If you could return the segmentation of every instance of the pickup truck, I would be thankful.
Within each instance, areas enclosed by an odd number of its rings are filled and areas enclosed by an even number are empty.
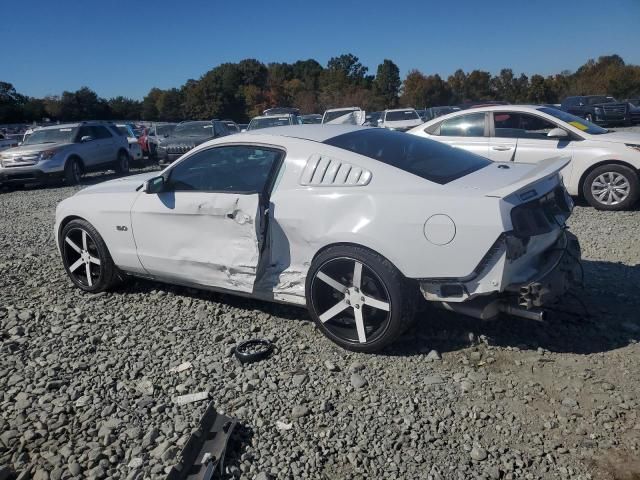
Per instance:
[[[618,102],[614,97],[606,95],[592,95],[588,96],[578,96],[568,97],[563,100],[561,104],[561,109],[571,114],[581,117],[590,122],[598,124],[612,124],[616,123],[631,124],[630,108],[628,102]]]

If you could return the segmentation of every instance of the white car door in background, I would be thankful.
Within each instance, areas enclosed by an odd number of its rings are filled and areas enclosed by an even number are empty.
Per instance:
[[[279,165],[284,153],[278,150],[251,146],[226,146],[203,150],[178,163],[166,173],[165,189],[160,193],[143,193],[136,199],[131,212],[133,233],[140,261],[149,274],[163,278],[245,292],[252,292],[258,266],[264,213],[261,199],[271,178],[272,171]]]
[[[490,142],[490,159],[496,161],[514,161],[522,163],[535,163],[548,158],[559,156],[572,156],[571,136],[565,139],[551,138],[546,135],[551,131],[559,126],[539,116],[523,112],[505,112],[493,112],[493,123],[492,136]],[[496,150],[499,146],[513,145],[513,151]]]
[[[432,132],[431,135],[438,135],[438,141],[446,143],[452,146],[461,148],[488,158],[488,149],[489,142],[486,118],[486,114],[482,112],[475,112],[456,116],[445,120],[439,124],[438,129]]]
[[[77,149],[85,166],[92,167],[101,163],[101,153],[99,139],[94,137],[95,133],[92,126],[81,126],[78,131],[77,138],[78,145]],[[85,141],[81,140],[85,137]]]

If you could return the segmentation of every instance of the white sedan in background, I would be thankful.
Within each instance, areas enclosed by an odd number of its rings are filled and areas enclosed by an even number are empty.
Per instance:
[[[411,130],[408,133],[459,147],[498,162],[537,163],[552,157],[563,156],[571,157],[572,161],[562,172],[563,180],[569,193],[574,196],[583,196],[592,207],[604,210],[621,210],[633,207],[640,195],[639,175],[640,167],[640,134],[629,132],[613,132],[560,110],[545,106],[529,106],[505,105],[465,110],[437,118]]]
[[[67,273],[76,286],[91,293],[106,290],[125,274],[307,307],[321,332],[346,349],[369,352],[379,350],[397,338],[414,318],[414,306],[419,294],[434,305],[478,318],[490,318],[501,312],[538,320],[544,312],[540,309],[565,293],[577,279],[578,243],[563,227],[572,206],[557,172],[569,161],[561,158],[534,164],[495,164],[479,156],[435,142],[384,129],[337,125],[303,125],[258,130],[215,139],[194,148],[163,171],[113,180],[86,188],[57,205],[54,235]]]
[[[603,210],[624,210],[634,206],[640,194],[638,172],[640,168],[640,134],[629,132],[613,132],[568,113],[546,106],[500,105],[501,106],[475,108],[454,113],[438,118],[412,129],[408,133],[462,148],[497,162],[538,163],[550,157],[566,156],[572,159],[562,172],[563,181],[571,195],[584,197],[593,207]]]

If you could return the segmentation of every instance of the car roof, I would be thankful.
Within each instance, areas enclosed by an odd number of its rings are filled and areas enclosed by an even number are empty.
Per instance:
[[[271,119],[279,117],[286,117],[288,118],[296,115],[289,113],[284,113],[282,114],[262,115],[254,117],[250,120],[261,119],[267,119],[265,118]]]
[[[80,125],[80,123],[68,123],[64,124],[61,124],[45,126],[37,127],[39,129],[49,129],[70,128],[74,128]]]
[[[385,110],[385,112],[406,111],[413,110],[415,111],[416,109],[412,107],[408,107],[406,108],[388,109]]]
[[[293,125],[289,126],[271,127],[257,130],[247,131],[241,135],[268,135],[288,137],[318,142],[322,142],[339,135],[371,128],[352,125],[336,124],[308,124],[304,125]]]
[[[359,111],[363,110],[359,107],[341,107],[339,108],[327,109],[325,112],[346,111]]]

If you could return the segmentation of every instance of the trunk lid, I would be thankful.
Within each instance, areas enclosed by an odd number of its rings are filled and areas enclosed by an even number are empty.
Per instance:
[[[515,193],[527,193],[531,190],[535,190],[535,194],[530,194],[532,198],[548,191],[558,182],[554,178],[570,161],[571,157],[553,157],[534,164],[506,162],[495,162],[477,171],[451,182],[447,186],[468,193],[478,194],[488,197],[503,198]]]

